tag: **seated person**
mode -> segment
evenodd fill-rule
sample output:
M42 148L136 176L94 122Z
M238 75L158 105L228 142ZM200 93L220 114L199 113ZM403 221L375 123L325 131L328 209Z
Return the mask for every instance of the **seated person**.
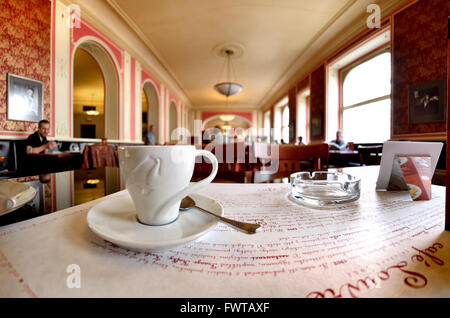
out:
M214 138L211 142L211 144L223 144L224 142L224 136L223 136L221 128L219 126L215 126L213 136L214 134Z
M53 148L57 146L56 142L52 141L47 141L47 137L50 130L50 123L46 120L41 120L38 125L38 131L30 135L26 140L26 154L34 153L33 154L43 153L47 153L49 149Z
M299 135L298 140L296 144L297 145L305 145L305 143L303 143L303 139L301 135L300 137Z
M348 146L347 142L344 141L343 136L341 131L337 131L336 134L336 139L331 141L329 144L330 151L331 150L344 150L348 148Z

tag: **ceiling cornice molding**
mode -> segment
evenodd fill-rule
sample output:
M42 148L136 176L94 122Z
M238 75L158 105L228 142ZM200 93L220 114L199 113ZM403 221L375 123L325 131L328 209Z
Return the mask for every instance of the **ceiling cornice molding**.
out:
M304 49L296 60L287 70L263 98L259 104L262 111L266 111L278 100L283 96L303 78L305 77L329 58L331 54L344 45L360 33L366 28L366 24L367 13L363 12L344 27L337 31L337 36L330 35L334 30L331 29L332 25L345 19L345 15L354 8L358 1L351 1L344 7L347 9L341 11L327 25L325 29L318 32L319 36L315 36L313 40ZM386 18L399 8L410 2L409 6L419 0L412 1L410 0L386 0L377 2L381 6L382 18ZM331 42L324 40L327 36L334 41Z
M92 12L83 0L55 0L67 6L74 4L78 5L81 10L81 16L116 43L133 56L137 62L138 62L164 85L182 102L187 105L192 106L192 102L191 101L179 83L169 70L163 65L160 60L148 46L139 36L136 32L122 16L110 5L108 0L104 2L104 5L108 8L110 8L112 13L116 14L120 20L122 20L129 29L130 33L133 33L138 41L140 41L147 51L143 53L136 50L127 38L122 38L113 32L108 24L104 22L96 16L95 12ZM90 1L86 3L95 3L98 1ZM103 4L103 1L99 2Z
M267 103L273 103L275 99L279 99L281 94L285 94L287 90L284 91L287 87L292 86L292 78L297 76L292 74L299 72L298 71L304 62L302 58L306 53L306 52L310 51L313 44L317 42L319 38L325 34L333 25L340 18L358 1L356 0L350 0L331 18L326 25L319 30L316 34L308 43L303 50L299 53L297 57L288 67L282 74L281 76L258 104L260 105L261 111L268 107ZM284 93L279 93L281 89Z
M182 91L188 100L184 100L186 104L192 104L186 90L173 71L169 66L160 52L156 48L151 41L137 25L120 6L115 0L105 0L110 6L124 21L133 31L136 35L147 47L160 64L165 70L173 79Z

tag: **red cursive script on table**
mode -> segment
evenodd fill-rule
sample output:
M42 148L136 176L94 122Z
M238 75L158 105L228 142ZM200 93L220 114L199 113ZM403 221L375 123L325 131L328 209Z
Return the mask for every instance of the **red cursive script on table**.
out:
M326 298L330 297L335 298L348 297L357 298L356 292L360 292L372 288L376 288L380 282L389 280L393 271L400 271L408 276L404 277L404 282L408 287L415 288L422 288L426 286L428 282L427 278L423 274L405 269L408 264L407 261L401 261L395 265L390 266L378 272L374 275L368 276L358 280L354 283L346 283L340 286L337 291L331 288L327 288L323 292L315 291L310 293L305 297L312 298ZM443 244L439 243L436 243L424 250L421 250L413 246L412 248L419 253L414 255L410 258L414 262L423 262L426 266L430 267L430 265L427 261L427 259L432 260L437 266L443 266L445 262L432 254L443 248Z

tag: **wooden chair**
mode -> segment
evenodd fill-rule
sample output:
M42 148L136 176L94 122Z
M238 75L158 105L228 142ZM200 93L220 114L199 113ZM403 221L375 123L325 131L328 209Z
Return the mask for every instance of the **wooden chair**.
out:
M13 141L3 140L5 141L0 141L0 177L9 177L14 176L17 172L17 162L15 142Z
M254 183L264 182L276 179L288 177L293 173L301 171L313 171L326 170L328 166L329 148L327 144L303 145L271 145L259 143L255 143L254 148L255 157L261 161L261 165L260 170L254 172L253 179Z
M382 150L383 146L381 145L369 146L363 146L359 145L358 150L360 158L360 162L361 166L378 165L380 165Z
M95 144L93 145L85 145L82 156L83 159L82 166L83 169L87 169L107 166L118 167L119 166L118 157L114 147L110 145Z
M349 150L353 151L355 147L353 142L348 142L347 145L348 150Z
M212 152L216 157L219 163L217 174L213 182L224 182L247 183L251 182L253 173L250 160L249 159L249 147L242 143L230 143L226 144L203 144L201 148ZM195 164L194 175L193 180L196 181L205 177L211 172L211 163L203 161Z
M205 146L204 149L210 150L217 158L219 162L219 172L225 172L223 173L232 172L248 171L253 170L250 168L249 155L249 147L242 142L222 144L210 144Z

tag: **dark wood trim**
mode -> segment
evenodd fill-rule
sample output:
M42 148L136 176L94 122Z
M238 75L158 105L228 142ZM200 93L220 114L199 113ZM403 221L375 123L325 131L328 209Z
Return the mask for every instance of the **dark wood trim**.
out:
M450 185L450 144L448 140L450 140L450 107L449 109L450 101L450 82L449 78L450 70L450 17L448 20L448 53L447 60L448 58L447 69L447 123L446 127L447 131L447 142L446 149L447 154L446 159L446 201L445 212L446 210L445 217L445 230L450 231L450 193L449 189Z

